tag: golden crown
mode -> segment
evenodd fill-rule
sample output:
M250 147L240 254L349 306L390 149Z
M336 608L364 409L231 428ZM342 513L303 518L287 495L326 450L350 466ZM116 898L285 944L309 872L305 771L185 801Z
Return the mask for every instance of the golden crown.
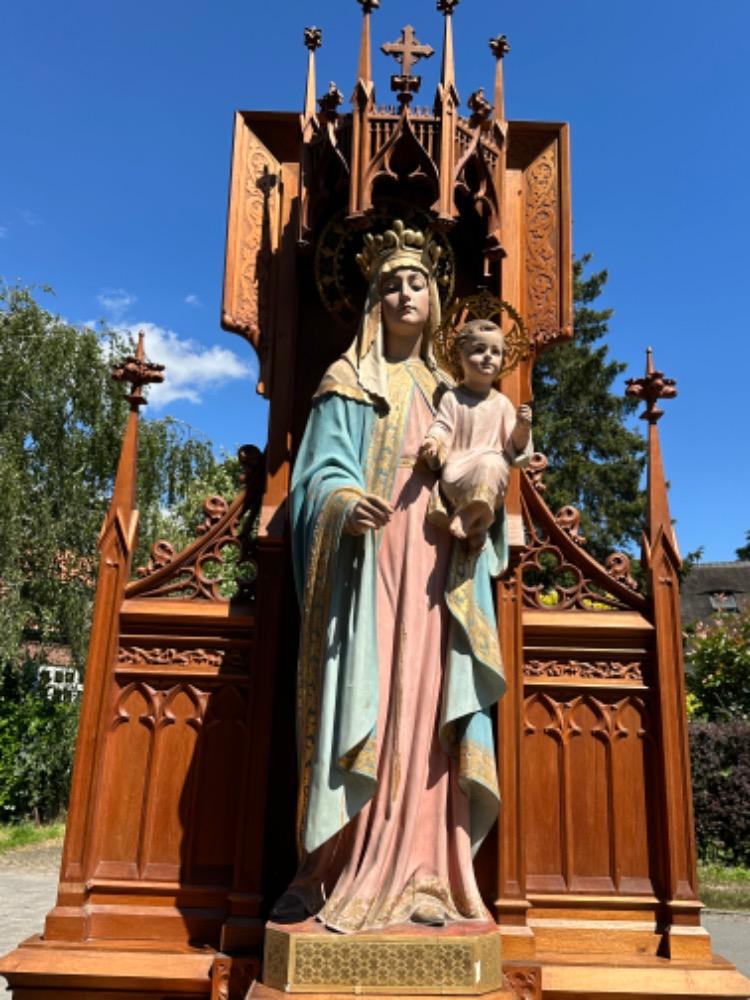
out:
M430 234L425 234L417 230L406 228L403 220L396 220L391 228L380 234L367 233L364 237L364 248L356 257L357 263L369 283L386 268L391 271L397 267L416 267L424 271L430 276L435 275L438 263L443 253L442 249Z

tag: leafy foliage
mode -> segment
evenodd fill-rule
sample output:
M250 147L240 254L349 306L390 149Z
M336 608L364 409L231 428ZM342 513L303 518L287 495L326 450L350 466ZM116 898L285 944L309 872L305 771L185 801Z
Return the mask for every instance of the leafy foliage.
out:
M37 822L51 820L58 816L66 805L78 716L78 705L67 700L49 696L46 685L35 664L28 661L22 664L6 663L0 671L0 819L8 821L33 815Z
M597 310L593 306L607 282L607 271L584 275L591 258L588 254L574 263L575 337L570 343L553 347L539 356L534 369L534 445L548 457L549 467L545 473L546 499L554 511L569 503L581 509L581 531L589 539L588 549L600 560L617 548L629 549L638 544L645 519L645 495L639 485L645 462L645 445L643 437L626 425L638 402L611 391L614 381L624 370L626 365L609 359L607 345L598 343L606 336L612 309Z
M692 716L706 720L719 721L734 718L750 721L750 606L738 612L718 613L710 622L696 624L687 634L685 651L689 700Z
M746 560L750 561L750 529L746 533L746 543L742 546L736 549L736 555L738 560Z
M69 646L74 666L83 668L97 563L96 540L112 488L127 410L122 387L110 379L111 363L133 348L114 332L76 328L41 307L27 288L0 286L0 493L5 501L0 529L0 662L18 663L29 637L43 648L52 643ZM152 540L165 519L164 511L183 505L195 480L208 480L218 467L209 442L196 438L185 426L168 418L141 420L138 499L141 539Z
M736 719L725 722L690 722L690 739L696 834L699 856L704 861L747 866L750 862L750 720Z

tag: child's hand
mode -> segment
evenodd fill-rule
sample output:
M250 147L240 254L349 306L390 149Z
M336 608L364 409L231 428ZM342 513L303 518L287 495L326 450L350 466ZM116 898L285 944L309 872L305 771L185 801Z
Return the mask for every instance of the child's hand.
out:
M431 470L436 470L441 466L438 443L432 438L428 437L421 446L418 455L419 459L423 461Z
M517 422L526 426L530 426L532 422L532 410L530 404L523 404L518 407L517 414Z

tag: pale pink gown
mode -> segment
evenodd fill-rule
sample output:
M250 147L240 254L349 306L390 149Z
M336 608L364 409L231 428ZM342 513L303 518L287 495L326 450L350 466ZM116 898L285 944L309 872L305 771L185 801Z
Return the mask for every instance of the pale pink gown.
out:
M440 490L454 512L472 504L482 504L487 510L486 523L491 523L507 489L511 464L515 456L511 438L516 420L516 409L507 397L493 388L484 399L460 385L444 394L434 420L426 433L438 442L443 463L440 480ZM430 516L439 524L441 507L437 488Z
M377 560L377 611L380 694L377 736L379 750L377 791L361 812L337 835L308 857L290 890L299 890L313 911L318 909L321 891L325 901L317 917L330 928L344 932L377 929L415 919L489 920L476 884L471 857L468 799L458 786L456 766L439 744L437 729L449 618L444 600L451 537L424 519L436 474L413 463L433 415L419 390L415 388L391 501L396 512L382 531Z

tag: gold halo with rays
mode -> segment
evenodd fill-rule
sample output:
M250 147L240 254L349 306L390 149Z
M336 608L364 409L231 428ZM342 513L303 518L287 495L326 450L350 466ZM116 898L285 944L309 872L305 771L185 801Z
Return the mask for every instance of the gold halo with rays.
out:
M473 295L456 299L446 311L433 339L434 352L439 365L459 381L463 378L463 373L454 353L455 342L463 327L470 319L489 319L502 328L503 315L507 315L511 322L510 328L503 331L504 341L503 366L498 376L498 382L520 363L531 355L533 346L521 315L513 306L491 293L485 288Z

